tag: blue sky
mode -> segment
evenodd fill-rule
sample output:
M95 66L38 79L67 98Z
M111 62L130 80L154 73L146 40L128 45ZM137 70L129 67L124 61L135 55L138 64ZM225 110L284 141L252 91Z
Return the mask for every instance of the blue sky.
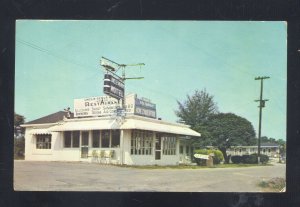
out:
M120 64L146 63L142 68L132 67L126 70L127 76L144 76L144 80L126 80L126 93L137 93L139 97L144 97L148 98L157 105L157 115L164 120L174 122L178 119L174 112L178 108L177 101L184 101L187 94L192 95L196 89L200 90L205 89L209 94L213 95L220 112L231 112L250 120L257 133L259 112L258 103L253 101L259 98L260 82L253 79L258 76L267 76L271 78L264 81L264 98L269 100L263 110L262 135L280 139L286 139L286 99L287 67L287 26L285 22L264 22L182 21L54 21L18 20L16 26L15 102L15 112L26 116L26 122L62 110L69 106L73 109L73 99L86 97L103 95L103 72L99 62L102 55Z

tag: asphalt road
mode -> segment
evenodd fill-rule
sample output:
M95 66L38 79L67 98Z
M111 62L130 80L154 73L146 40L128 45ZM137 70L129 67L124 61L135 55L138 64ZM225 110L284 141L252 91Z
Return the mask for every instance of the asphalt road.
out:
M264 179L267 180L271 178L278 177L285 178L285 164L274 164L274 166L263 166L232 168L217 168L195 169L145 169L129 168L91 163L61 162L42 162L20 161L14 161L14 189L17 191L113 191L142 191L151 192L155 191L164 192L262 192L262 190L257 184Z

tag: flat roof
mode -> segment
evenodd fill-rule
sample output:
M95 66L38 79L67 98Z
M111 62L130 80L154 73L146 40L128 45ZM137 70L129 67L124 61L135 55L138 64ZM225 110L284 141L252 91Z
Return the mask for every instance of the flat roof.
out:
M193 130L187 125L176 123L172 123L161 120L134 115L128 115L123 118L111 116L109 117L90 117L84 118L60 119L57 123L49 125L45 124L42 125L40 121L36 122L29 122L21 126L24 127L36 127L39 129L36 129L37 133L43 128L47 128L47 131L43 133L56 132L66 131L85 130L93 130L116 129L136 129L152 131L174 134L199 137L201 136L201 134Z

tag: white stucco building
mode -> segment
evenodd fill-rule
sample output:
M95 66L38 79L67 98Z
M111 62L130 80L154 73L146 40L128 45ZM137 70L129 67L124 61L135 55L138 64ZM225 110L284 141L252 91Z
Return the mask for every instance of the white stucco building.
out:
M149 118L132 114L128 114L123 117L116 116L90 117L72 117L67 118L67 113L63 111L58 112L24 124L21 126L26 128L25 135L25 160L44 161L75 161L98 162L115 164L136 165L177 165L181 163L189 163L193 149L191 145L191 137L200 137L199 133L190 129L187 125L175 123L171 123L153 118Z

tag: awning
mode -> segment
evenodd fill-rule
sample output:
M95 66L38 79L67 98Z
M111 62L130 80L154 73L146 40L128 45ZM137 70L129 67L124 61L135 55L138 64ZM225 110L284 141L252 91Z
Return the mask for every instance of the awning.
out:
M32 129L30 132L30 134L36 135L39 134L51 134L51 127L49 128L40 128Z
M136 129L153 131L160 132L175 134L190 136L197 136L197 137L201 136L200 133L197 132L191 129L187 126L183 125L169 124L161 122L162 123L156 122L147 121L135 119L127 119L120 128L123 129Z
M95 130L110 129L119 128L119 125L117 121L113 119L107 119L103 120L80 120L64 122L63 124L52 127L51 131L67 131L86 130Z

